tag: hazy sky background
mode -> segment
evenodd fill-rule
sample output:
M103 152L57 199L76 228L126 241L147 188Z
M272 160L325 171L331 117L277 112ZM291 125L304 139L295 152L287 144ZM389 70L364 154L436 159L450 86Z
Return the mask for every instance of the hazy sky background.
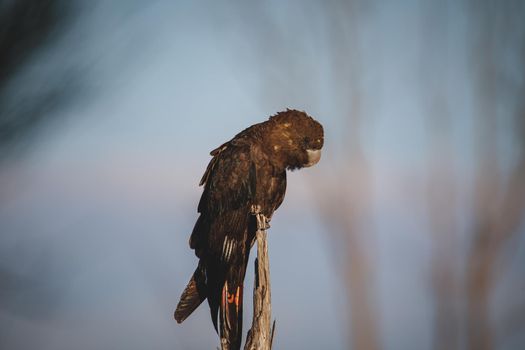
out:
M205 304L180 326L171 315L197 261L187 242L197 216L196 207L202 190L197 185L210 157L207 153L245 128L287 107L307 111L325 126L325 149L319 166L289 174L287 196L273 220L269 234L273 313L278 322L275 344L277 349L347 349L348 319L339 259L333 256L329 232L316 212L321 183L336 187L332 175L345 167L346 109L345 91L340 89L338 64L355 56L344 57L338 40L359 36L360 83L365 113L358 138L373 172L373 211L363 227L372 256L382 342L385 349L431 349L433 305L429 274L431 238L426 234L428 219L420 196L428 170L428 136L434 131L427 123L422 92L429 87L420 78L426 74L430 83L442 72L446 72L446 100L450 101L453 146L460 204L468 203L473 173L475 112L473 114L466 12L463 7L450 0L444 10L436 2L418 1L376 2L361 4L358 25L346 23L344 12L333 18L337 3L306 1L244 3L205 1L80 1L74 4L71 21L55 42L40 53L12 83L13 104L25 103L23 91L45 91L48 81L72 74L78 78L73 96L22 150L2 162L0 170L0 273L6 282L0 292L0 347L7 349L147 349L203 349L219 344ZM525 244L523 222L520 233L512 242L513 257L494 299L495 315L525 302L514 290L524 290ZM516 153L516 138L502 108L498 157L507 171ZM251 283L254 274L249 268L245 296L245 331L251 319ZM422 29L430 20L443 24L448 34L435 37ZM513 334L500 347L508 350L525 341L523 335ZM457 211L459 227L467 227L471 214L466 206ZM329 30L331 21L340 23L339 32ZM509 59L508 75L517 69Z

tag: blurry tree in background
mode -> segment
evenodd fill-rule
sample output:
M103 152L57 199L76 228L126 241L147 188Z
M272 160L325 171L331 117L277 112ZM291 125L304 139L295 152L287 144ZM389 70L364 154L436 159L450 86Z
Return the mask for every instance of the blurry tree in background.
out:
M458 218L458 191L462 186L456 165L459 160L452 136L459 123L452 118L451 105L455 99L449 90L451 55L449 16L452 10L447 3L429 1L421 4L421 38L420 95L428 139L426 174L426 193L433 250L431 276L435 305L433 349L456 349L467 343L469 349L494 349L506 339L494 339L495 335L513 329L523 329L523 324L494 326L490 312L491 295L498 283L496 272L503 269L512 257L501 255L504 245L517 230L525 210L525 37L524 26L520 24L524 17L523 5L517 1L476 3L466 13L468 21L466 40L470 45L465 52L472 68L471 91L477 170L471 175L475 180L472 206L474 214L467 236L471 244L465 261L461 259L461 233ZM362 66L359 41L361 24L369 17L366 7L355 2L343 2L332 6L327 16L333 29L330 33L333 61L336 102L347 124L343 145L346 162L341 169L331 169L330 181L321 188L321 213L333 240L333 251L338 253L344 268L342 274L347 281L351 320L350 343L353 349L371 349L380 348L372 283L373 277L366 246L361 243L365 234L361 223L371 216L372 181L373 169L368 165L359 143L362 118L367 115L364 88L360 85ZM510 127L512 137L519 141L518 153L508 169L501 158L501 137L508 136ZM519 75L508 67L520 67ZM466 320L466 328L462 327L461 320ZM521 317L508 317L513 321Z
M488 1L470 3L470 32L472 72L473 92L476 103L473 109L477 119L476 126L476 152L477 168L475 176L473 204L474 220L471 226L471 244L467 264L467 303L468 343L470 349L494 349L498 342L495 338L498 332L491 319L490 308L491 295L498 283L498 271L504 270L510 259L502 254L503 245L516 233L525 211L525 33L523 22L525 5L520 1L506 1L502 2ZM510 170L498 156L498 150L502 141L502 125L501 121L505 122L504 126L514 131L514 136L519 144L515 158L511 160ZM510 325L501 325L502 331ZM517 72L513 67L519 67Z
M70 19L72 3L59 0L16 0L0 2L0 157L4 156L11 151L13 146L19 142L29 140L27 136L50 117L56 116L56 108L68 102L71 97L70 83L67 78L66 72L60 71L47 75L44 83L34 76L24 80L19 79L25 69L31 64L38 66L38 58L48 47L55 44Z
M346 161L332 165L330 181L319 188L322 191L319 211L327 226L332 243L331 247L337 254L333 264L341 268L338 272L344 279L348 297L350 321L349 343L352 349L368 349L372 350L381 348L377 319L373 269L365 242L370 239L363 228L372 210L372 173L363 152L360 140L363 121L372 118L366 113L367 101L363 93L362 79L363 65L360 48L360 28L367 18L367 6L360 1L337 1L327 6L326 19L330 63L332 68L331 73L333 99L344 121L345 132L339 152Z
M516 232L525 209L524 126L525 33L519 23L523 17L523 6L515 2L498 3L487 1L471 3L468 19L467 38L472 78L471 92L475 140L475 160L477 164L473 177L475 182L472 203L474 214L467 233L470 243L465 273L461 273L463 264L459 256L460 234L458 220L457 192L460 187L456 166L458 161L452 140L455 124L451 119L449 110L452 97L448 91L449 38L447 16L449 9L446 4L430 3L422 17L422 99L426 107L425 112L430 140L427 172L430 231L433 237L432 279L435 298L435 331L433 345L435 349L456 349L460 347L461 318L467 321L467 336L466 343L470 349L493 349L498 342L494 338L498 330L491 321L490 308L491 296L498 282L496 272L509 262L509 256L501 261L503 245ZM514 137L520 144L516 158L511 161L510 171L504 166L500 151L502 135L509 136L509 130L501 130L509 127L514 130ZM517 76L509 71L508 60L518 60L521 70ZM460 317L462 303L467 305L465 317ZM433 48L441 49L434 55L427 55ZM466 276L465 284L460 283L459 276ZM466 287L465 294L460 291L462 284ZM501 325L502 330L509 325Z

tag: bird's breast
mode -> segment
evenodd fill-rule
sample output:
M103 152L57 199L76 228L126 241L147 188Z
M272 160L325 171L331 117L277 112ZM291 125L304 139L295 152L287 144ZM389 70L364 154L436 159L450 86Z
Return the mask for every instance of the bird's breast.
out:
M263 211L267 217L271 217L274 211L278 208L282 201L284 197L285 188L285 183L286 179L281 176L276 176L269 174L263 178L259 183L257 194L257 201L262 207Z

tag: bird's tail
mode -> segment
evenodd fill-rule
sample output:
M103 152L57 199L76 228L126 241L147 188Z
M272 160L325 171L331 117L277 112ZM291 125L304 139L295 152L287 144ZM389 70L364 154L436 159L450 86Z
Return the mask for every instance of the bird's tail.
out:
M174 314L174 317L178 323L182 322L207 298L207 288L205 283L206 279L205 273L203 265L199 261L199 264L182 294Z
M236 284L225 281L222 291L220 305L220 335L223 348L234 350L240 349L242 337L243 286L243 282Z

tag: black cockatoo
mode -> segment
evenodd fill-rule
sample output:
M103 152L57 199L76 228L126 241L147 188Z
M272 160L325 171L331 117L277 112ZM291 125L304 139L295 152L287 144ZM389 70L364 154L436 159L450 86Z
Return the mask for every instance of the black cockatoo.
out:
M175 318L179 323L185 320L204 300L208 299L212 320L216 330L218 313L220 322L220 336L228 342L230 349L240 349L242 333L243 285L250 250L255 240L256 230L255 219L251 212L252 205L259 205L262 213L269 220L284 198L286 187L286 170L293 170L314 165L319 161L324 141L323 126L304 112L295 110L287 110L270 117L269 120L254 125L242 131L233 138L211 152L212 158L200 182L205 187L198 206L199 215L190 238L190 245L199 259L198 265L182 295L175 311Z

